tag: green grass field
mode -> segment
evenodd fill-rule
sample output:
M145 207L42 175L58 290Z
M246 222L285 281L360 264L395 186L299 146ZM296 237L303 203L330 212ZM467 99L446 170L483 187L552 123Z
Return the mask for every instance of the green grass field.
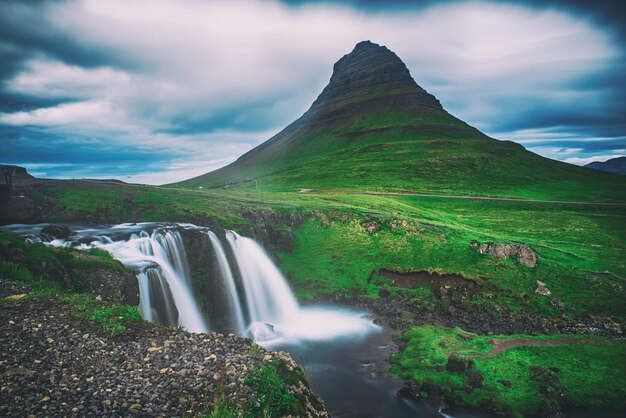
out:
M622 278L626 277L626 207L615 205L453 199L434 197L355 194L347 191L296 193L251 187L222 190L206 190L165 187L52 183L38 188L36 192L55 200L65 217L101 222L168 221L189 221L214 227L241 230L255 226L242 213L248 210L296 213L304 220L300 228L293 228L293 251L273 254L301 300L340 294L347 298L361 296L376 299L384 288L393 297L409 298L422 308L435 306L433 289L427 286L405 289L393 286L387 278L376 275L380 269L402 272L426 271L461 275L478 283L477 297L470 302L486 310L528 312L547 317L593 315L605 316L623 325L626 319L626 300ZM448 329L433 327L410 328L402 338L408 344L405 350L393 358L393 371L404 378L422 382L429 378L442 387L449 403L490 408L515 416L532 414L540 410L576 406L599 408L624 408L623 360L626 352L623 342L603 340L598 344L583 343L551 347L514 347L493 357L474 359L473 368L486 378L481 387L468 392L462 375L432 370L443 363L451 350L470 355L484 352L490 346L486 337ZM536 268L526 267L513 258L502 260L480 254L468 244L473 240L481 242L523 242L540 255ZM553 294L549 298L535 294L536 280L544 281ZM536 377L536 371L557 366L560 370ZM566 310L558 310L551 302L557 298L565 304ZM501 379L512 380L514 391L496 381ZM610 272L616 280L594 273ZM554 399L553 393L565 393L564 398ZM367 232L367 225L376 225L374 232ZM558 338L553 335L528 338ZM541 390L552 395L543 397Z

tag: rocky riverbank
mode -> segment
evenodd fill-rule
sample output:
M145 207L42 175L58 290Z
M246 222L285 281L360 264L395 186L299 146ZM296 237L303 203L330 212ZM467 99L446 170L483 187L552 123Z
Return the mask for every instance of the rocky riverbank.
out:
M285 394L297 402L303 416L327 416L322 404L309 388L301 372L288 354L267 351L248 339L215 333L195 334L159 327L143 322L131 324L126 331L115 334L76 316L69 305L47 298L28 299L9 296L0 301L0 416L195 416L214 409L222 403L242 411L257 408L262 415L264 394L258 393L248 381L252 372L271 365L285 384ZM4 295L23 289L1 280Z
M516 312L505 308L493 309L475 302L480 296L478 285L474 281L463 279L459 276L454 280L445 280L441 284L433 285L433 298L427 302L420 304L410 297L399 294L394 296L384 293L378 298L369 298L356 295L350 298L338 297L319 297L317 301L336 302L348 304L373 312L392 328L403 331L413 326L428 325L451 327L459 327L467 331L485 335L538 334L580 334L601 336L613 338L623 338L624 328L608 316L586 314L573 317L566 314L566 307L555 297L550 302L561 311L561 315L545 316L529 311Z

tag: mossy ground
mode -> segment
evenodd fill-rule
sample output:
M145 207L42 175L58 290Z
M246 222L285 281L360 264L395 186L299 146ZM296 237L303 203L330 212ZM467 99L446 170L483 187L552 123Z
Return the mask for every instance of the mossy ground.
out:
M88 258L73 256L73 250L67 249L54 249L41 244L26 244L22 239L0 232L0 278L27 284L31 287L31 291L23 297L32 298L53 298L65 303L70 304L77 315L103 327L113 332L119 332L126 329L126 324L143 321L137 307L122 304L105 302L99 300L91 293L82 292L80 272L92 271L98 269L125 269L122 265L105 252L100 250L87 250ZM53 279L54 275L72 272L71 278L74 290L67 289ZM14 300L10 297L4 301Z
M414 327L398 338L407 345L401 353L392 356L392 371L405 379L417 381L417 386L432 384L442 387L448 399L457 404L473 407L486 407L509 416L527 416L574 406L593 409L626 409L626 364L624 360L626 341L584 337L572 337L570 344L554 346L520 346L509 348L494 356L471 358L477 354L486 354L495 346L490 340L522 337L533 340L541 340L548 345L550 341L562 339L562 335L524 336L481 336L466 332L458 328L452 329L430 326ZM481 386L473 389L469 388L463 373L455 373L445 370L448 357L453 353L470 358L472 363L470 370L479 372L484 378ZM502 381L509 381L510 387L506 386Z

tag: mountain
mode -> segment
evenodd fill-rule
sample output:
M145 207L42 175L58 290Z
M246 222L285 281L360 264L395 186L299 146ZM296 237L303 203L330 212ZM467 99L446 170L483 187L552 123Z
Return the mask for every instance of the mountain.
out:
M609 199L626 194L617 187L610 187L605 174L541 157L525 150L521 145L508 141L499 141L489 137L448 113L437 99L417 84L400 58L387 48L364 40L335 64L330 81L307 112L272 138L243 155L230 165L204 175L181 182L175 186L208 188L241 187L251 184L266 190L293 191L302 189L394 191L573 199L583 196L600 199Z
M623 175L626 175L626 157L616 157L603 162L592 162L584 166L591 168Z

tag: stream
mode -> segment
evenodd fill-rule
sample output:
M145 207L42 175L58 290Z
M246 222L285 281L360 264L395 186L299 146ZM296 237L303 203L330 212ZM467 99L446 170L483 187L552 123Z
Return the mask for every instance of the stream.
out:
M216 231L190 224L152 223L127 224L99 226L66 224L75 233L67 239L60 239L40 232L48 224L4 226L0 228L24 238L31 243L42 242L46 245L82 249L99 248L108 252L115 258L136 271L140 293L140 312L145 319L171 326L181 325L191 332L219 331L236 333L253 339L259 344L269 349L289 352L304 371L314 391L320 396L331 416L340 418L359 417L373 418L436 417L490 417L488 414L460 409L449 409L441 413L422 401L408 400L395 395L404 383L389 374L389 355L397 350L393 341L394 332L387 327L376 325L368 312L337 305L299 305L287 282L264 249L253 239L241 236L233 231ZM211 274L200 279L218 282L223 293L219 295L196 295L181 230L195 231L206 239L212 254L206 254L215 266ZM220 324L229 324L227 329L213 327L208 314L202 310L197 298L203 298L205 302L225 304L226 322L221 318ZM574 411L571 416L583 416Z

